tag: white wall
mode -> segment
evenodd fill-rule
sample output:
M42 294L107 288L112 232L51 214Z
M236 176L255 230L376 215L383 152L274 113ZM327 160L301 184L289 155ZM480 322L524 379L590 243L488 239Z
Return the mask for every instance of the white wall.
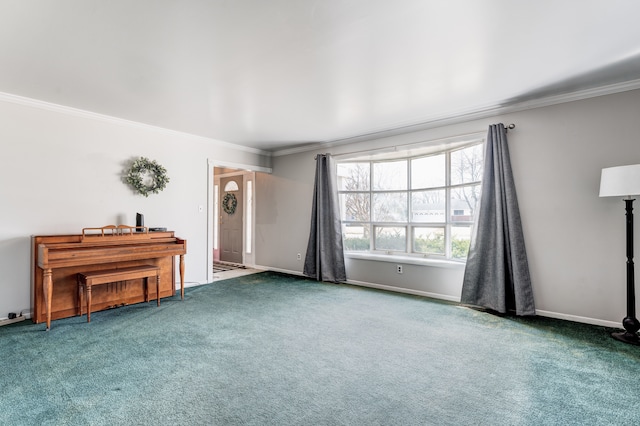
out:
M188 282L206 282L207 273L207 213L198 213L198 205L207 206L207 160L274 168L272 175L256 174L256 264L286 271L302 272L302 262L296 259L297 253L305 254L308 236L315 152L274 157L272 166L267 157L223 144L146 127L75 115L0 100L0 318L30 307L30 235L77 233L83 227L120 223L134 224L136 212L143 212L148 226L165 226L188 240L186 278ZM598 198L600 168L640 162L640 91L636 90L437 128L431 130L321 150L334 154L441 138L485 130L492 122L515 123L518 127L508 134L537 307L540 314L616 326L625 314L625 289L624 202L614 198ZM452 299L459 299L462 276L461 268L441 268L406 265L404 275L393 274L395 264L351 259L347 263L348 279L370 285L387 286ZM125 161L142 155L158 161L167 168L171 181L162 193L145 198L135 194L120 181ZM639 224L636 228L636 254L640 239Z
M207 280L207 223L208 159L268 168L270 159L255 151L235 148L228 144L140 125L63 110L59 111L0 99L0 320L10 312L30 311L31 302L30 275L30 235L77 233L84 227L95 227L110 224L135 224L135 213L145 214L145 226L166 227L187 240L186 279L187 283L201 283ZM152 194L147 198L135 193L120 180L127 161L140 156L155 159L167 169L170 181L166 189L159 194ZM204 212L199 212L198 206L204 206Z
M626 92L508 114L424 131L321 150L335 154L436 139L487 130L487 125L500 122L516 124L517 128L508 134L513 168L520 205L537 309L539 314L590 323L617 326L625 315L625 233L624 204L619 198L598 198L600 172L603 167L640 163L640 90ZM303 262L296 260L296 253L306 253L314 172L314 151L273 157L273 175L258 175L257 254L256 263L278 269L301 273ZM347 275L350 281L368 285L396 287L400 290L459 300L463 273L463 268L443 268L406 265L402 275L394 274L395 263L347 259ZM640 241L639 224L636 228L636 254Z

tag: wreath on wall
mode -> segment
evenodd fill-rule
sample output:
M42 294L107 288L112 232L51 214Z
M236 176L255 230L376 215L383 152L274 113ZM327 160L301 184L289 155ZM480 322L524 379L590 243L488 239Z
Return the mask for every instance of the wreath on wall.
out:
M169 180L166 169L154 160L150 160L144 157L140 157L134 161L125 176L125 181L138 193L147 197L152 193L157 194L165 188Z
M237 205L237 199L233 193L226 193L223 199L222 206L223 204L223 209L226 213L230 215L235 213Z

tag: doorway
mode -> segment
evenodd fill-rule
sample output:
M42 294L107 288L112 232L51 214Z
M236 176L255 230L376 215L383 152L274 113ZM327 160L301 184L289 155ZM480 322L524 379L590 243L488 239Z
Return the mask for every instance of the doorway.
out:
M212 282L214 278L213 270L214 262L227 258L222 252L227 252L231 255L235 255L234 261L226 261L244 265L248 268L255 267L255 209L256 174L260 172L265 173L273 173L271 168L216 161L208 159L208 188L207 227L208 231L207 246L207 276L208 282ZM229 233L223 240L221 229L221 219L225 219L225 223L230 229L234 226L226 222L232 215L240 224L240 231L223 231ZM224 211L222 204L225 200L225 196L227 192L234 194L237 203L233 214L229 214ZM238 186L238 191L224 191L226 182L234 180ZM228 196L227 201L230 211L233 203L232 197ZM236 237L232 238L232 232L236 232ZM226 213L228 217L224 217Z
M227 167L214 167L211 178L214 183L212 197L214 202L210 206L210 213L213 247L211 260L213 265L219 262L231 263L237 265L254 265L253 249L254 243L254 204L255 172Z

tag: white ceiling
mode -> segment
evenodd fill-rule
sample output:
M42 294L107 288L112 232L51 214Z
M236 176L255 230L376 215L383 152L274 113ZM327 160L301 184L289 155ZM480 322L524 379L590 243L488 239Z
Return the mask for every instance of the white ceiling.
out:
M0 0L0 92L39 100L265 150L277 150L309 143L330 142L513 104L542 97L640 79L640 0L625 0L183 0Z

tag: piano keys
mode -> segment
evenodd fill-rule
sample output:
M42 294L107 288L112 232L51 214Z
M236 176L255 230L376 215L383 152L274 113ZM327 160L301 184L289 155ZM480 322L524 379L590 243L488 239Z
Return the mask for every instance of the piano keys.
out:
M52 319L66 318L77 314L77 273L150 264L160 267L160 298L175 295L175 256L179 256L179 267L181 290L181 297L184 298L184 256L186 252L186 241L176 237L172 231L151 233L145 228L141 231L135 227L109 225L101 228L85 228L81 234L69 235L32 236L32 320L36 323L46 322L48 331ZM143 279L103 285L93 295L93 312L114 307L145 301ZM149 296L153 299L155 295L155 287Z

